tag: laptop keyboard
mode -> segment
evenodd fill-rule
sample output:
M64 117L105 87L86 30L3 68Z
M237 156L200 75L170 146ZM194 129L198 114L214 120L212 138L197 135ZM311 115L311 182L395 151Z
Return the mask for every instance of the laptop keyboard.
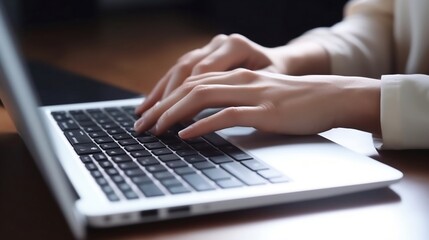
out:
M161 136L155 136L148 132L137 134L132 127L137 117L134 114L134 105L122 107L51 112L53 116L85 166L110 201L128 200L161 196L171 194L183 194L204 191L286 182L288 178L271 167L247 154L215 133L211 133L201 137L189 140L182 140L176 133L185 127L179 124L171 128L168 132Z

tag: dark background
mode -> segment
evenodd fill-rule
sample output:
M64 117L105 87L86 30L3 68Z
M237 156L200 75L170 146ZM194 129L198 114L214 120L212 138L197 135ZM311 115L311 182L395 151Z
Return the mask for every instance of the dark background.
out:
M3 0L12 14L16 24L22 28L30 28L50 24L61 24L67 22L92 20L110 15L131 14L145 14L157 12L173 12L187 15L195 21L201 22L219 33L240 33L264 46L276 46L281 45L293 38L312 28L322 26L330 26L341 19L344 5L346 0L244 0L129 0L15 0Z

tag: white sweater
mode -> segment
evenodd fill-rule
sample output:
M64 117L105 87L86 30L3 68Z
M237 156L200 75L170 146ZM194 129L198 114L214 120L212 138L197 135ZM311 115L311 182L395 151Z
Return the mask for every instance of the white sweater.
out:
M382 146L377 146L383 149L429 149L429 0L352 0L346 6L344 20L330 28L320 28L312 30L301 37L320 43L328 52L331 58L332 74L339 75L350 75L381 78L381 112Z

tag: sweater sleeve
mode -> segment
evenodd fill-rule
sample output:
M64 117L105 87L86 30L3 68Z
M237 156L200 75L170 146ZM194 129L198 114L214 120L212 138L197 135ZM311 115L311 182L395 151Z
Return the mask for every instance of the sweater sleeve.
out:
M337 75L362 76L376 78L380 78L382 74L391 73L394 65L392 53L393 53L393 0L355 0L349 2L345 8L345 16L343 20L337 24L329 28L319 28L311 30L295 40L308 40L319 43L326 49L330 56L331 62L331 73Z
M429 149L429 75L412 74L408 75L383 75L381 82L381 117L382 139L376 140L376 146L381 149Z

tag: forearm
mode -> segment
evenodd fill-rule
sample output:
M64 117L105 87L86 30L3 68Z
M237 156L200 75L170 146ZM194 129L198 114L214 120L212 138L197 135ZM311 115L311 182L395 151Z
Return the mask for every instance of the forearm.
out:
M274 49L278 52L282 65L282 74L295 75L297 76L302 75L324 75L331 74L331 65L330 58L328 53L320 44L309 41L302 40L304 41L295 41L283 46Z

